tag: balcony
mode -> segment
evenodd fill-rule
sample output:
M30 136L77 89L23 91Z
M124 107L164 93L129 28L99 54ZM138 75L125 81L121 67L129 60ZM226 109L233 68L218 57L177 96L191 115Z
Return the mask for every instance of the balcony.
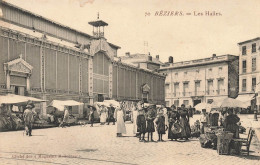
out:
M205 92L203 91L194 91L193 93L192 91L192 96L201 96L205 95Z
M206 94L209 95L214 95L215 93L215 91L213 90L210 90L206 91Z
M216 90L216 91L218 95L222 95L225 94L225 89L220 89Z
M182 92L183 96L191 96L192 92Z
M165 93L165 97L167 98L171 98L172 97L172 93Z
M180 92L176 92L174 93L173 94L174 97L179 97L180 96Z
M242 73L246 73L247 71L246 67L245 69L244 67L242 70Z

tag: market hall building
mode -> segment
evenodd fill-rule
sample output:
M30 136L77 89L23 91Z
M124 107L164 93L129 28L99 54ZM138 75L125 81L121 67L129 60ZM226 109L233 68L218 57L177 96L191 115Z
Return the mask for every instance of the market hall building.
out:
M101 20L94 21L89 23L93 28L93 36L58 23L8 3L1 1L0 6L0 89L1 95L8 93L33 96L49 101L38 105L35 107L40 110L41 114L45 115L48 104L53 100L66 100L70 99L86 103L91 103L105 99L126 100L143 100L159 104L164 103L164 92L165 76L156 72L136 66L122 62L117 56L117 51L120 47L108 42L104 35L104 27L109 24ZM83 111L83 107L72 109L74 114L78 114L78 117L82 117Z

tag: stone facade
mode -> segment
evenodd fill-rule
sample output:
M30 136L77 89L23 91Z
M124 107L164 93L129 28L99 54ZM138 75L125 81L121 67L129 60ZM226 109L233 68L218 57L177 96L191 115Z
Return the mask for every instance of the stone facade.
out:
M214 100L223 98L228 97L237 97L238 91L238 57L233 55L227 55L217 56L213 55L212 57L208 58L200 59L189 61L184 61L171 64L167 66L161 68L159 71L167 74L165 85L166 97L166 104L169 106L173 104L177 106L184 104L187 106L194 106L199 103L204 102L210 103Z

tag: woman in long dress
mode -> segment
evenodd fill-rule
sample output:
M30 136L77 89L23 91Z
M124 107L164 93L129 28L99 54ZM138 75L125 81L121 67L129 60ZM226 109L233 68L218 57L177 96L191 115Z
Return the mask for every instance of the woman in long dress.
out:
M187 109L185 109L185 105L183 103L181 106L181 109L179 113L180 113L180 125L182 126L182 130L180 134L180 138L183 139L184 137L187 141L191 136L191 131L189 123L189 117Z
M138 136L137 127L137 121L138 111L136 105L136 103L133 103L132 108L132 115L133 119L132 117L133 125L133 134L135 134L135 136Z
M224 123L224 127L226 131L231 131L229 132L233 133L233 137L235 138L239 138L239 127L237 123L241 120L240 119L236 114L233 114L233 109L229 109L228 112L228 116L225 118Z
M162 105L163 114L165 119L165 124L166 128L169 128L168 116L167 109L165 106L166 105Z
M179 122L179 119L180 117L177 111L175 106L173 104L171 107L171 111L169 115L169 124L168 135L168 139L171 139L172 142L174 138L176 142L177 140L179 136L179 135L173 132L172 131L172 127L174 127L174 124L177 122Z
M123 110L121 109L123 108L121 104L121 107L117 107L114 114L115 115L114 117L117 123L116 125L117 127L117 137L121 137L123 135L121 134L126 134L125 119L125 115Z
M107 117L107 108L103 105L101 105L100 116L100 121L101 125L104 125L106 121Z

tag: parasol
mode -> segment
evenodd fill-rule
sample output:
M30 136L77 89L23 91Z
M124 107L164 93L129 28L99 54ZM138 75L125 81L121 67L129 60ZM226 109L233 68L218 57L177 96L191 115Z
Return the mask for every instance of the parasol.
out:
M236 107L243 108L247 108L246 102L245 104L244 102L231 98L227 98L223 99L223 100L219 102L215 102L215 101L211 104L215 107L226 108L238 108Z
M199 111L202 111L202 109L206 109L207 112L211 112L210 111L212 107L212 104L204 103L200 103L198 104L194 107L194 108Z
M99 106L103 105L107 107L110 107L110 103L106 102L95 102L94 105L98 105Z
M116 107L120 107L120 103L118 101L112 100L104 100L104 102L111 104L112 104L112 106Z

